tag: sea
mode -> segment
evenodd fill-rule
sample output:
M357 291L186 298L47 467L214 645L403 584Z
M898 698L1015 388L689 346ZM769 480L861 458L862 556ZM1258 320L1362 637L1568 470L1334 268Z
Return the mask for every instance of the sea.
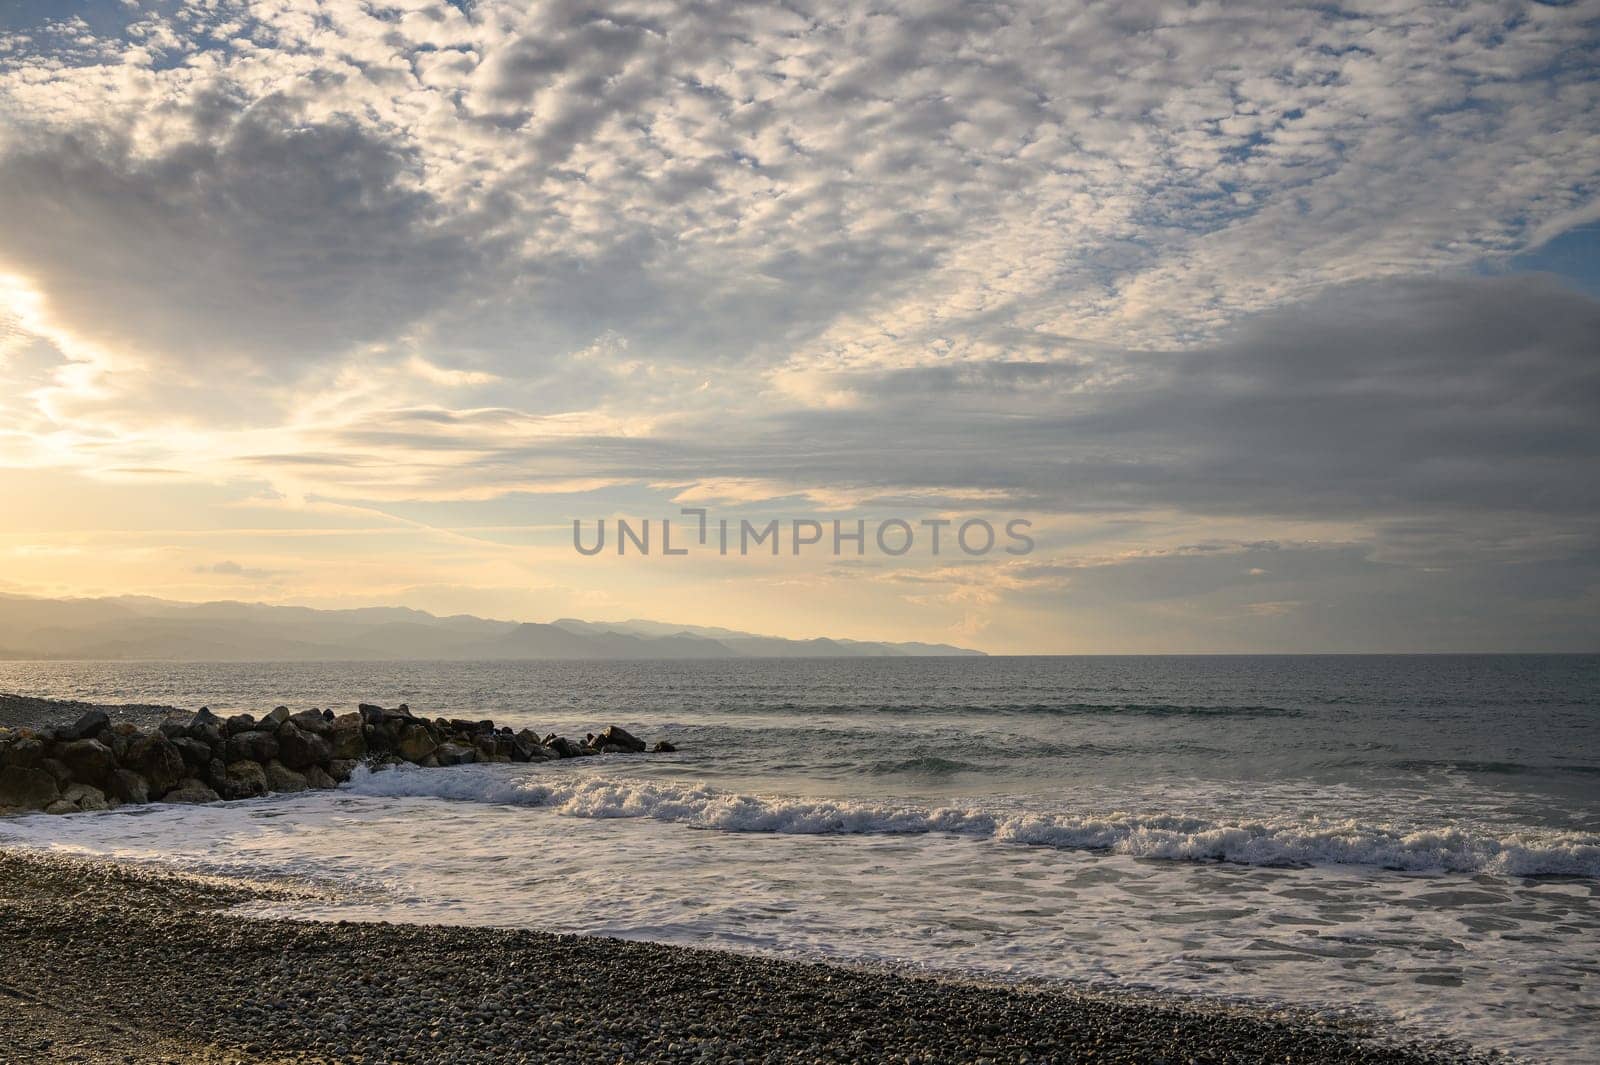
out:
M530 927L1012 981L1224 998L1401 1037L1454 1040L1532 1061L1600 1061L1600 655L804 659L647 662L0 663L0 691L113 703L151 702L226 711L405 703L424 716L479 717L579 737L610 723L680 748L670 755L616 755L541 764L363 771L339 790L196 807L163 806L0 820L0 845L98 855L292 890L248 909L275 916Z

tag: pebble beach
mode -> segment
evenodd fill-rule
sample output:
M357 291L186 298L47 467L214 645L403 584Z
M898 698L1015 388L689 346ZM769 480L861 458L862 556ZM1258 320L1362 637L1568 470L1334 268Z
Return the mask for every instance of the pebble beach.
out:
M1110 979L1025 971L989 974L934 943L902 960L884 956L883 944L922 942L920 914L959 908L975 925L1015 908L1067 955L1095 956L1085 928L1135 935L1136 908L1079 891L1073 910L1046 914L1019 893L1038 878L1030 854L1052 863L1056 882L1075 875L1049 848L995 848L993 876L978 873L970 840L865 833L707 832L694 803L771 819L773 807L668 783L684 755L662 740L654 748L622 727L565 723L569 734L360 704L354 711L190 712L155 703L115 705L4 695L0 764L8 790L32 804L0 812L0 1060L7 1062L1101 1062L1451 1062L1573 1060L1475 1038L1479 1023L1400 1025L1380 1009L1329 1009L1323 995L1245 995L1221 978L1165 987L1135 968ZM847 908L882 925L841 931L820 885L896 885L884 872L920 852L934 847L976 894L906 875L902 904L861 896ZM1214 891L1323 891L1328 874L1232 865L1181 865ZM860 951L787 951L768 938L775 899L820 929L809 941L824 947L878 937ZM765 874L725 853L741 843L780 867L824 856L831 860L775 896L750 890ZM715 898L725 919L706 936L687 934L695 890ZM1528 882L1523 892L1576 901L1587 880ZM1205 964L1205 946L1176 938L1150 945ZM1479 994L1474 987L1433 992L1439 1010ZM48 777L50 794L24 795L17 784ZM999 926L992 941L1017 945L1025 935ZM657 826L670 810L689 825L664 833ZM1173 863L1147 861L1135 875L1157 877ZM704 740L676 725L694 759ZM1487 898L1491 880L1479 876L1470 903ZM664 783L627 782L653 771ZM1190 919L1175 899L1167 916ZM731 886L704 877L714 867Z
M1482 1060L1447 1048L1370 1042L1363 1034L1216 1002L1138 1000L1052 988L1013 987L753 957L740 954L523 930L261 920L228 912L248 895L240 890L108 863L0 852L0 1042L16 1063L205 1062L900 1062L1309 1062L1407 1065Z

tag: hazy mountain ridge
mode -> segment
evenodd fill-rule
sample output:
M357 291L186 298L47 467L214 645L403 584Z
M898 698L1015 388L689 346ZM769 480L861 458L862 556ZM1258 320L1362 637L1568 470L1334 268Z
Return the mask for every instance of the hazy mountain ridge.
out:
M647 621L593 622L565 618L551 623L504 621L461 615L442 617L410 608L386 607L331 610L226 601L192 604L141 597L59 600L0 594L0 659L152 659L182 661L266 660L270 661L446 659L700 659L766 657L885 657L983 654L977 651L941 644L871 642L824 638L795 640L718 628Z

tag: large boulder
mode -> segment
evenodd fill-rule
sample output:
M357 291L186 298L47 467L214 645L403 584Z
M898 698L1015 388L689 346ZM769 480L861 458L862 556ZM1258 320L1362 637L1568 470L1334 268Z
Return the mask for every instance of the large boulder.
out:
M407 761L418 763L422 762L436 750L438 743L434 736L424 724L408 724L401 732L395 745L395 751L399 756Z
M201 775L203 782L220 794L225 795L228 789L227 765L221 758L213 758Z
M448 723L452 731L460 735L475 736L485 733L491 733L495 731L495 723L491 720L450 719Z
M157 731L169 739L175 739L187 735L189 727L194 715L180 711L168 713L157 725Z
M554 751L542 745L539 735L532 730L525 728L512 737L512 760L519 762L533 762L544 761L559 757Z
M278 793L290 793L304 791L309 787L307 779L304 775L289 768L279 761L275 760L267 763L265 770L269 790Z
M51 774L56 780L59 786L64 787L73 782L72 771L63 763L56 759L48 757L40 760L37 767Z
M48 812L74 812L107 810L108 804L105 793L92 785L81 783L76 783L62 790L59 802L71 807L71 811L59 811L52 809Z
M554 750L561 758L572 758L588 756L595 753L592 749L574 744L564 737L556 736L551 736L546 738L544 745Z
M288 767L295 770L301 770L328 762L332 756L331 746L326 738L305 731L293 722L286 722L279 730L276 737L279 749L278 759Z
M328 775L335 781L341 783L349 780L360 763L352 759L332 759L327 768Z
M255 730L258 726L252 714L242 713L227 718L223 728L224 736L229 737L247 731Z
M225 739L225 722L206 707L202 707L189 722L187 733L188 737L206 744L210 747L217 748Z
M111 750L96 739L82 739L57 745L54 752L56 758L68 767L76 780L94 782L104 780L117 765Z
M119 768L111 773L105 782L105 791L108 796L122 803L131 804L143 804L150 801L150 790L148 782L136 772Z
M162 796L161 802L184 804L199 804L219 801L220 795L212 788L205 783L195 778L186 778L175 787Z
M268 782L265 770L261 764L251 760L238 760L227 764L223 795L229 799L249 798L266 794L268 790Z
M309 787L318 790L330 790L337 787L337 781L325 770L317 766L312 766L305 771L304 776Z
M359 759L365 755L368 749L366 727L360 714L353 713L338 716L331 722L328 738L333 759Z
M204 741L185 735L172 740L173 745L178 749L186 765L198 769L203 769L214 757L212 747Z
M332 731L330 723L320 710L312 709L291 715L289 721L301 730L314 735L325 736Z
M391 710L370 704L361 703L357 711L366 725L390 728L396 735L402 726L415 720L408 710Z
M39 810L58 800L60 793L56 779L44 769L15 766L6 766L0 769L0 809Z
M291 715L287 706L278 706L263 718L258 726L261 730L275 731L288 721Z
M92 710L82 715L72 724L57 730L57 741L70 742L93 737L110 724L109 714L102 710Z
M382 724L375 725L370 723L364 723L362 731L364 744L369 755L381 755L392 751L397 738Z
M439 766L454 766L474 763L477 759L477 751L473 748L451 743L446 743L436 748L433 754Z
M114 758L120 762L125 755L131 742L144 734L138 726L131 722L118 722L103 730L95 737L110 749Z
M31 769L37 768L45 757L49 746L39 735L28 730L24 730L13 736L0 754L0 766Z
M628 752L637 753L644 752L647 748L647 744L619 726L611 725L605 728L594 739L591 745L595 748L601 750L608 746L614 746Z
M279 744L276 736L266 731L252 730L235 734L228 737L225 749L225 758L230 763L245 760L263 763L273 760L278 756Z
M173 787L187 775L184 757L171 739L159 732L143 734L131 741L122 760L123 767L135 771L148 781L152 794L160 794Z
M511 762L514 743L512 737L493 732L477 733L473 738L473 745L477 752L479 762Z

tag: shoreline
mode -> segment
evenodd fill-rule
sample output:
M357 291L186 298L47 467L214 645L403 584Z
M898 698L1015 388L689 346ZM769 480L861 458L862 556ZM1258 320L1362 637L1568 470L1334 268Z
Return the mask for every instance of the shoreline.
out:
M1119 995L1061 985L1003 984L643 942L498 928L282 920L235 915L227 907L269 894L121 864L0 848L0 1038L22 1063L197 1062L570 1062L665 1061L1321 1062L1384 1065L1510 1060L1439 1044L1391 1041L1302 1016L1191 996Z

